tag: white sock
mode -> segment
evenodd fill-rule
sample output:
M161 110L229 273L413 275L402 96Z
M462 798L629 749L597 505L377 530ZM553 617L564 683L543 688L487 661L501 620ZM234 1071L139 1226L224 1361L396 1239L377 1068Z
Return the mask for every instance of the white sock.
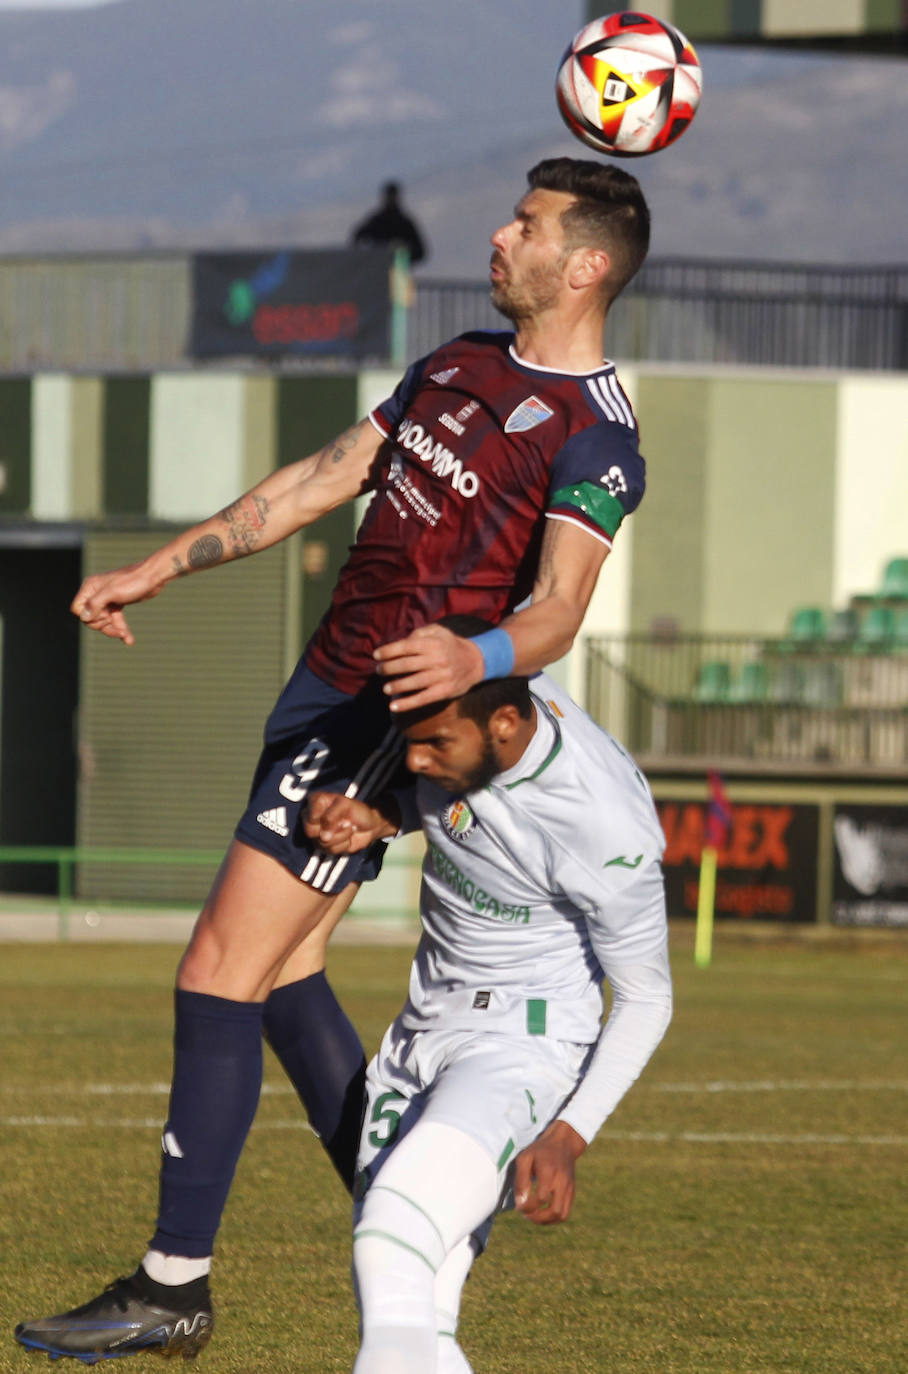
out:
M156 1250L149 1250L142 1261L142 1267L151 1279L158 1283L175 1286L183 1284L208 1274L211 1267L211 1256L202 1259L168 1255Z
M434 1333L421 1328L388 1326L375 1328L364 1338L353 1369L353 1374L436 1374L436 1354Z
M367 1192L354 1232L354 1274L362 1321L362 1343L353 1374L437 1374L439 1342L436 1303L436 1275L442 1272L449 1251L458 1253L442 1283L446 1320L456 1322L459 1292L469 1267L469 1253L458 1247L494 1207L498 1191L497 1169L493 1161L473 1139L455 1128L431 1122L419 1123L392 1153ZM444 1339L451 1374L466 1374L469 1369L451 1334Z
M440 1338L438 1344L438 1356L435 1374L473 1374L472 1367L469 1363L462 1349L455 1340Z
M462 1290L475 1257L475 1247L472 1237L467 1237L456 1245L448 1254L436 1276L434 1288L438 1337L437 1374L472 1374L471 1367L456 1339Z

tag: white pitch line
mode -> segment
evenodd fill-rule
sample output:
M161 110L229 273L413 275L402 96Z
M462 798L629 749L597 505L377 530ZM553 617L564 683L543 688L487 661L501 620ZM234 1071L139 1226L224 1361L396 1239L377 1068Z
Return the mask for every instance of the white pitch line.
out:
M800 1079L743 1081L717 1080L658 1083L640 1082L635 1092L648 1091L663 1094L713 1095L725 1093L755 1094L781 1092L908 1092L908 1080L861 1080ZM170 1083L160 1082L120 1084L110 1083L75 1084L70 1083L29 1085L28 1094L43 1093L56 1097L86 1095L99 1096L164 1096L170 1093ZM263 1097L293 1096L295 1091L290 1085L264 1084L260 1092ZM23 1091L16 1084L0 1084L0 1092L16 1093Z
M95 1083L81 1084L70 1082L59 1084L45 1084L29 1085L28 1094L43 1093L54 1096L77 1095L107 1096L150 1095L169 1095L171 1084L163 1082L120 1084ZM289 1085L274 1085L262 1084L261 1096L273 1096L294 1095L294 1089ZM0 1087L0 1092L15 1093L23 1091L21 1087L11 1083L2 1083Z
M605 1128L602 1133L602 1139L621 1140L646 1143L743 1144L768 1145L837 1145L892 1146L903 1147L908 1146L908 1136L852 1136L840 1134L770 1134L752 1133L652 1132L613 1132Z
M161 1131L164 1123L161 1117L125 1118L110 1120L70 1116L35 1116L0 1116L0 1127L47 1127L88 1128L100 1131L119 1129L133 1130L142 1129ZM254 1123L252 1130L297 1129L316 1134L307 1120L300 1119L294 1121L266 1123Z
M601 1135L603 1140L661 1144L685 1143L698 1144L871 1146L908 1147L908 1136L894 1135L883 1136L806 1133L802 1134L675 1132L631 1132L613 1131L605 1128ZM145 1118L106 1120L94 1118L35 1116L0 1117L0 1127L20 1127L79 1128L103 1131L114 1129L144 1129L160 1131L163 1125L159 1118ZM294 1120L255 1123L252 1129L257 1132L296 1130L315 1133L307 1120Z
M641 1085L647 1086L653 1091L664 1093L682 1093L697 1094L783 1092L825 1091L838 1092L867 1091L908 1091L908 1081L836 1080L805 1080L777 1081L770 1080L749 1082L719 1081L668 1083Z

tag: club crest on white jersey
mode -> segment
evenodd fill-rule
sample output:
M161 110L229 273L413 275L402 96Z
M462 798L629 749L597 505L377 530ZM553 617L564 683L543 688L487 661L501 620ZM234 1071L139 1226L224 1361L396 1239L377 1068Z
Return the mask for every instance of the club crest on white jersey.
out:
M534 395L529 397L517 406L507 418L504 427L505 433L525 432L542 423L552 416L555 412Z
M467 803L464 799L460 798L452 802L442 811L441 818L442 826L450 838L459 843L464 842L475 828L476 824L475 816Z

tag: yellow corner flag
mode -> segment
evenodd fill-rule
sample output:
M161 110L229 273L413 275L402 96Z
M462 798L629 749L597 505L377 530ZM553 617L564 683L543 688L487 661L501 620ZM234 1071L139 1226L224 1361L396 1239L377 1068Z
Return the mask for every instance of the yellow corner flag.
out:
M710 770L707 776L709 792L704 844L701 857L694 953L695 965L700 968L710 967L712 954L718 852L725 844L732 817L732 808L725 791L724 782L717 772Z
M711 961L714 917L717 858L717 849L707 844L702 851L701 857L694 956L696 967L707 968Z

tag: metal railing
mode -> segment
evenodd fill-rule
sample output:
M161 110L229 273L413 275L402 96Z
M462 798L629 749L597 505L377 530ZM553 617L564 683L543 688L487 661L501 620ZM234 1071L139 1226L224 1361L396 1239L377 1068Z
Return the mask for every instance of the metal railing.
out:
M908 265L872 268L664 259L649 261L610 311L605 347L610 357L639 361L769 365L813 368L905 370L908 366ZM0 259L0 373L27 373L43 370L136 372L197 366L187 353L191 316L191 257L183 253L146 256L125 255ZM487 283L416 278L404 352L411 361L459 332L504 325L490 304ZM287 363L287 369L333 370L353 364L327 359ZM275 370L280 364L249 361L250 368Z
M141 912L147 905L136 898L133 891L119 900L106 894L101 902L93 896L91 877L100 865L118 865L195 869L206 866L214 874L223 858L223 851L179 850L33 845L0 845L0 873L6 865L50 867L55 870L55 892L47 896L55 911L57 939L65 940L70 937L73 912L89 904L100 911L122 906L132 913ZM352 914L376 919L414 915L397 905L387 907L372 902ZM157 912L162 909L196 911L199 904L188 894L185 901L150 898L147 906ZM419 857L387 855L382 868L414 869L420 865ZM9 900L0 893L0 913ZM34 894L29 890L26 906L32 907Z
M908 369L908 267L843 268L681 259L649 261L611 309L606 332L606 352L623 360L891 370ZM486 283L420 282L416 305L410 321L409 355L420 356L443 340L467 329L503 327L489 300Z
M632 636L592 637L586 641L586 699L589 712L643 761L703 763L718 759L746 762L769 768L802 765L888 772L908 770L908 652L883 653L741 636Z

